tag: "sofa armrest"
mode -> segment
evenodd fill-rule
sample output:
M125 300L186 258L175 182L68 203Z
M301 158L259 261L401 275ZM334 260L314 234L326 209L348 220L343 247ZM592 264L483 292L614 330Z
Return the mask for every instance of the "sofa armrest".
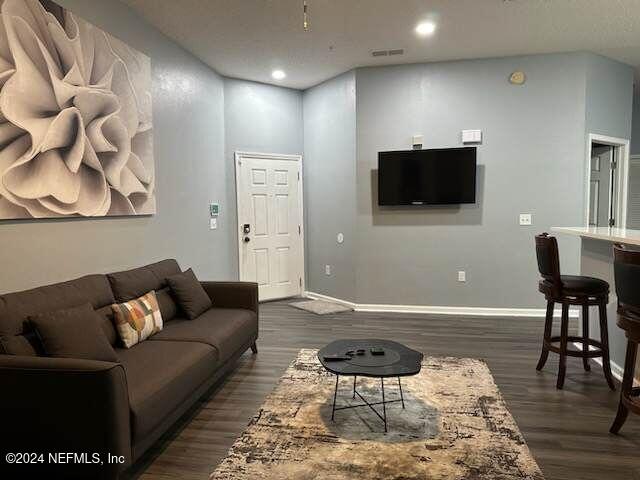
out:
M214 307L227 308L241 308L251 310L258 314L258 284L251 282L225 281L203 281L201 284L213 302Z
M5 478L30 478L34 474L47 473L41 478L114 478L131 463L130 409L124 368L120 364L100 361L62 358L0 355L0 384L2 388L0 395L0 410L2 414L2 424L0 437L0 471L15 473ZM43 463L11 464L6 463L6 453L26 453L43 454ZM50 454L86 454L86 458L65 458L64 462L54 462ZM125 459L123 464L118 461L108 463L108 454ZM98 463L94 454L99 455L102 464Z

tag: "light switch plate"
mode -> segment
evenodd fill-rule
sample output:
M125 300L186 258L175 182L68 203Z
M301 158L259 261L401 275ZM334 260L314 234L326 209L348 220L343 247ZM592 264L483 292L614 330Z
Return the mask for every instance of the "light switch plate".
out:
M458 282L466 282L466 271L458 271Z
M325 265L325 274L327 275L331 275L331 266L329 265Z
M522 226L527 226L532 225L532 214L528 213L526 214L520 214L519 217L519 224Z
M212 230L217 229L217 217L212 217L210 220L210 229Z
M482 142L482 130L462 130L462 142L465 144L478 144Z

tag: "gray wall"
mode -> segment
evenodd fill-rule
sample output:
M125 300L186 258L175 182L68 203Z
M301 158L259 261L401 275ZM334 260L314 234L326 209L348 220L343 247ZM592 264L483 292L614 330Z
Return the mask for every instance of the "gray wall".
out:
M576 225L582 222L582 191L585 136L585 99L587 56L583 54L566 54L358 69L357 74L357 196L358 205L357 302L377 303L491 307L539 307L544 303L536 289L537 274L532 235L556 225ZM459 146L461 129L483 129L484 141L478 149L478 192L476 205L452 207L378 208L376 187L377 151L410 148L412 134L424 134L425 148ZM561 238L562 266L566 272L577 272L579 267L579 244L575 241ZM506 80L515 69L525 70L528 80L524 86L513 86ZM533 213L533 227L518 226L518 213ZM467 271L467 283L457 283L457 270Z
M588 52L357 69L355 73L355 116L345 89L351 77L341 76L304 93L307 212L307 273L309 290L361 303L377 303L487 307L541 307L541 299L535 287L537 274L532 235L556 225L580 225L583 221L584 176L586 135L590 132L630 138L632 68ZM459 146L461 129L482 128L485 141L478 148L478 203L454 207L382 208L377 206L377 152L383 150L411 148L411 135L423 134L426 148ZM563 271L579 272L580 246L578 239L559 236ZM513 70L524 70L528 77L525 86L511 86L506 79ZM352 244L336 245L335 232L355 226ZM533 227L518 226L518 213L533 213ZM355 152L356 222L351 206ZM467 271L467 283L457 283L457 270ZM332 264L333 276L324 275L324 265ZM349 147L355 124L356 151Z
M586 64L586 133L594 133L627 139L631 139L631 130L633 91L633 80L634 72L632 67L599 55L585 54Z
M147 217L7 222L0 222L0 261L4 273L0 280L0 293L66 279L92 272L104 272L133 267L167 257L175 257L185 267L192 266L202 279L234 279L238 276L235 218L234 166L228 155L225 160L225 86L232 106L228 109L227 152L236 148L294 153L302 153L302 104L300 92L231 80L225 83L220 76L141 19L125 5L115 1L57 0L64 6L150 56L152 61L154 137L158 209L157 215ZM209 230L208 204L213 201L221 202L222 212L217 230Z
M306 217L306 261L307 289L315 292L350 300L355 299L356 203L356 113L355 71L351 71L304 92L304 128L305 150L304 180ZM338 245L336 237L339 232L344 234L344 243ZM325 265L331 265L331 276L325 275Z
M234 153L238 151L246 151L264 153L303 154L303 122L302 91L295 90L248 81L224 78L225 108L225 138L226 160L225 164L226 182L231 194L223 208L227 212L224 216L225 228L231 228L234 243L230 250L223 252L232 260L237 277L238 252L237 247L237 232Z
M640 155L640 85L637 83L634 91L633 110L632 137L631 148L631 155Z
M540 307L542 301L535 287L537 275L532 236L553 226L582 224L585 134L590 131L629 138L631 112L629 95L633 69L599 56L579 53L361 69L357 73L357 159L358 213L357 300L361 303L383 303L493 307ZM476 205L444 208L379 208L376 203L376 153L381 150L409 148L411 134L424 134L426 147L450 147L460 145L460 130L467 128L483 129L484 141L478 149L478 195ZM579 244L575 239L559 238L564 271L579 272ZM527 83L519 88L505 81L516 68L527 72ZM518 226L518 213L533 213L533 227ZM456 270L467 270L467 283L457 283Z

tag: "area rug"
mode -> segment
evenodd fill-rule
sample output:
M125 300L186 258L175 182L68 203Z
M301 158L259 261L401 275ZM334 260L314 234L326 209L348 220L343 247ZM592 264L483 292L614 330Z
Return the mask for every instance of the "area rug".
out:
M288 304L293 307L320 315L324 315L340 313L350 311L352 311L352 308L337 303L320 300L307 300L303 301L295 302Z
M486 364L478 359L425 357L420 375L401 379L406 408L395 402L387 406L389 432L385 434L382 422L367 407L336 411L335 422L330 421L335 377L324 370L317 358L317 350L303 349L297 356L244 432L211 476L210 480L289 479L351 480L356 479L382 480L392 479L415 480L543 480L543 476L505 404ZM370 401L380 401L380 379L358 378L357 388ZM340 379L337 406L344 406L356 401L352 399L353 377ZM387 399L398 398L397 379L387 379L384 386Z

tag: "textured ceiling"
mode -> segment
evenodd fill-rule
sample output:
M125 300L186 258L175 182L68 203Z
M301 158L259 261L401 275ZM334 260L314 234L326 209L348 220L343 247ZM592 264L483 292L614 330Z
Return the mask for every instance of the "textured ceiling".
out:
M304 89L358 66L421 62L528 54L586 50L606 55L634 66L640 66L640 0L308 0L311 32L302 30L302 0L123 0L149 22L223 75ZM436 34L428 38L418 38L412 29L422 19L434 19L438 26ZM371 50L405 48L403 56L372 58ZM286 80L274 81L270 74L276 67L287 72Z

